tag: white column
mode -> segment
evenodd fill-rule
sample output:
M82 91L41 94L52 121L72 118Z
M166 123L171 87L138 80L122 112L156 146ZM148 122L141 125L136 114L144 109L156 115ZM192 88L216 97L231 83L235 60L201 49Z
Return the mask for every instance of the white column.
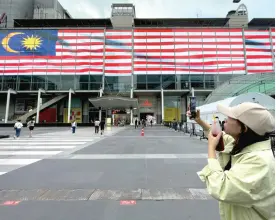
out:
M36 123L39 123L39 119L40 105L41 91L41 89L39 89L38 92L37 104L36 115Z
M68 103L68 112L67 119L67 123L70 123L71 109L71 105L72 95L72 91L70 88L69 92Z
M5 118L5 123L9 122L8 121L9 110L10 102L11 89L9 89L7 95L6 107Z
M162 87L161 92L161 107L162 119L162 123L164 123L164 92Z
M102 109L100 109L99 112L99 120L101 123L102 117ZM103 94L103 90L101 87L100 92L100 96L101 98Z
M130 121L131 119L130 125L134 125L133 120L133 106L132 109L130 111ZM133 99L133 88L131 89L130 98Z

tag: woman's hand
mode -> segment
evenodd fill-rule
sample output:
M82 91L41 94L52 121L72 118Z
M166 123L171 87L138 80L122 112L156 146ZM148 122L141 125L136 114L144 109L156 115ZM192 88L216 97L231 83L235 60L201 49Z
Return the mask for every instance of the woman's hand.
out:
M192 119L197 122L200 121L200 110L198 110L196 111L196 115L195 119ZM192 116L190 110L190 109L188 106L188 111L186 112L186 116L189 117L190 120Z
M209 135L208 136L208 158L216 158L216 152L215 154L216 148L219 142L222 135L222 132L220 132L217 136L213 136L212 132L210 131Z

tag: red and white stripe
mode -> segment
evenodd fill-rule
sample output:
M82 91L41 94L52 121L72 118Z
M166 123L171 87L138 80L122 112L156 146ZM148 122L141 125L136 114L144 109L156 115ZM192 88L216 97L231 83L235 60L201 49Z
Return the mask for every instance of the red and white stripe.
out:
M19 74L26 75L56 75L60 74L65 75L96 74L100 75L104 74L108 76L113 75L131 75L133 70L133 74L217 74L236 74L245 73L246 69L245 65L243 44L242 29L216 29L212 28L194 29L142 29L128 30L79 29L67 30L58 30L58 37L70 44L68 45L62 45L57 42L56 47L56 56L10 56L0 57L0 74L11 75L15 75ZM258 47L246 45L247 71L250 73L269 72L273 70L272 55L271 51L262 51ZM267 48L271 48L269 31L245 30L245 39L257 41L265 42ZM122 46L118 44L105 44L104 39L119 42ZM273 46L275 52L275 29L272 29L273 38ZM134 53L132 69L132 46Z
M119 42L125 46L121 46L123 47L106 44L105 49L105 67L104 69L105 75L109 76L114 75L131 75L132 73L132 55L131 51L132 47L132 31L130 30L121 31L115 30L106 30L106 40L109 40Z
M266 31L246 30L245 29L244 34L245 39L252 40L252 41L261 42L265 44L264 46L256 46L246 45L246 50L247 70L248 74L261 73L270 72L274 71L273 68L273 62L272 55L271 50L272 52L270 37L270 31L268 30ZM275 46L275 39L273 43ZM264 51L264 49L266 50L268 51ZM275 30L274 33L275 35Z
M134 32L134 53L145 53L150 58L146 60L142 58L134 58L134 74L184 74L203 73L207 74L222 73L243 73L245 68L242 33L242 29L158 29L151 30L147 29L136 29Z

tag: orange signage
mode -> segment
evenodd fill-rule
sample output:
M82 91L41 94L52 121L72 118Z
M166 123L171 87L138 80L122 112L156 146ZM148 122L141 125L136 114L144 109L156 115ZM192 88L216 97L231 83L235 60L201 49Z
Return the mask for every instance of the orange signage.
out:
M152 103L147 99L142 103L142 106L147 107L152 107Z

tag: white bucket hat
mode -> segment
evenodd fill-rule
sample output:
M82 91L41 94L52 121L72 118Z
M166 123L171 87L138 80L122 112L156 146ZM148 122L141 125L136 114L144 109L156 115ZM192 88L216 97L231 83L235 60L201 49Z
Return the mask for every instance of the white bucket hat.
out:
M243 103L233 107L227 107L220 104L218 104L217 108L219 112L231 118L239 120L241 122L247 126L256 133L262 136L266 134L275 130L275 120L271 113L265 108L262 106L256 103L249 102L245 102Z

